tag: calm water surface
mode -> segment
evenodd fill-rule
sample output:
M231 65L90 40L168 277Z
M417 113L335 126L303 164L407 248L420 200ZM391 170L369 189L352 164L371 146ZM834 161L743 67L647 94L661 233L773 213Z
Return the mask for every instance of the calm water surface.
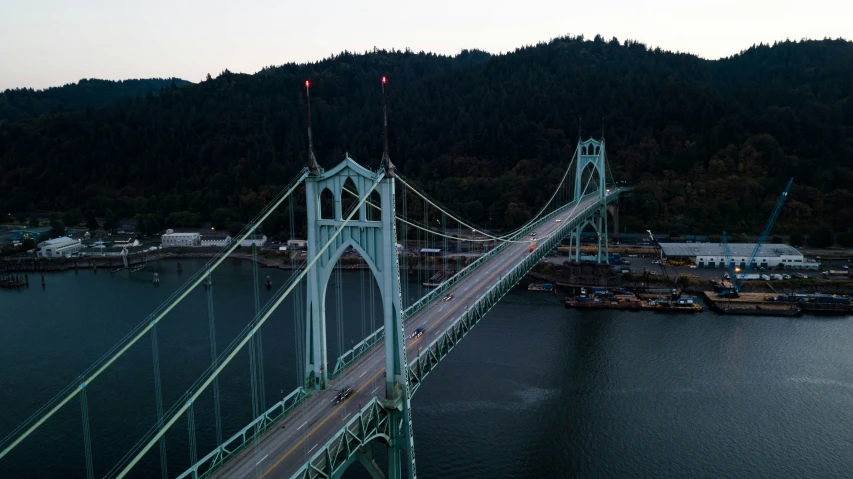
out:
M853 321L841 319L726 317L708 313L682 316L624 312L581 312L563 309L559 295L529 292L520 287L510 292L423 384L413 402L416 453L420 477L668 477L691 478L748 477L850 477L853 462ZM179 276L174 263L162 262L141 273L73 272L47 275L44 291L32 276L30 289L0 293L0 437L9 432L105 352L175 290L203 262L186 260ZM96 477L104 476L150 425L155 417L151 340L147 337L91 386L89 393ZM205 294L200 290L193 293L157 327L165 406L170 407L211 362ZM85 477L80 406L76 399L0 464L0 477ZM214 279L217 344L221 351L244 327L254 306L250 263L226 262ZM291 391L297 383L293 302L285 301L263 329L267 405L278 399L281 390ZM248 354L241 354L221 380L224 433L229 437L252 417ZM360 272L343 272L340 293L346 305L342 335L345 349L370 329L370 301L359 302L363 296ZM181 419L167 436L170 477L182 472L189 463L186 420ZM195 411L200 457L213 448L212 394L204 394ZM327 296L330 362L339 351L335 283ZM157 453L147 455L134 477L159 477ZM277 289L290 274L262 268L261 276L271 275ZM160 270L161 287L151 286L151 271ZM380 307L376 300L372 327L379 326ZM357 465L346 476L367 477ZM262 289L261 303L273 295Z

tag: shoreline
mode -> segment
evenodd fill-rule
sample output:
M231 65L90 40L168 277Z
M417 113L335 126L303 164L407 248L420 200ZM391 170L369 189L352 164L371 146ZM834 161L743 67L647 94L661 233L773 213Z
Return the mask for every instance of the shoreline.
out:
M7 259L0 261L0 274L11 273L45 273L92 269L109 269L124 268L124 263L121 256L90 256L82 258L33 258ZM146 263L167 260L194 259L207 259L215 257L219 250L209 251L187 250L176 249L172 251L166 250L139 253L128 257L128 267L138 266ZM259 254L257 258L259 267L288 270L301 269L305 262L303 258L297 258L296 262L290 259L268 258ZM367 268L367 263L360 258L344 258L343 269L352 269ZM427 271L436 272L442 269L441 264L424 266L420 265L410 266L409 271ZM240 260L251 261L253 256L249 253L233 252L227 257ZM454 262L448 262L448 269L454 271L465 267L465 263L458 265Z

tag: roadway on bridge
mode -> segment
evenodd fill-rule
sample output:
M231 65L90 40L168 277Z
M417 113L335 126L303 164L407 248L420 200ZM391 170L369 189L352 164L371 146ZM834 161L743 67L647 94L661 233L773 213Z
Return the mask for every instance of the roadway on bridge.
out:
M256 468L264 478L289 478L299 470L313 454L336 435L360 408L374 397L384 398L384 349L380 344L341 373L329 390L316 392L262 437L256 448L252 445L230 460L215 473L214 478L257 477ZM529 254L529 243L510 245L491 260L447 291L454 298L446 302L439 299L424 308L407 323L405 330L407 338L418 328L424 328L425 332L421 337L407 340L407 361L411 362L419 350L430 344L435 338L458 320L469 305L473 303L515 265L522 256ZM536 229L537 238L543 238L553 233L560 225L556 220L567 221L576 213L596 202L598 198L589 198L575 209L570 208ZM355 392L345 401L335 405L334 398L342 386L352 386ZM413 411L413 427L417 432L417 413Z

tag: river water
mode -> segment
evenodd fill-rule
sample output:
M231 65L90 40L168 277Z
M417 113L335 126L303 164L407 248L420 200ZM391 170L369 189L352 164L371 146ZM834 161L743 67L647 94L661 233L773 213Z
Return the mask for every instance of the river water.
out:
M726 317L707 312L695 315L666 315L644 312L564 310L560 295L517 288L510 292L426 380L413 401L416 456L420 477L668 477L691 478L748 477L849 477L853 466L853 323L847 318ZM118 341L202 265L203 261L181 260L184 271L179 275L173 262L160 262L139 273L69 272L47 275L44 289L33 276L29 289L0 292L0 438L8 433ZM106 475L156 418L151 341L147 336L87 389L96 477ZM198 288L157 327L164 403L168 409L211 362L205 290ZM0 477L86 477L80 403L76 398L0 464ZM293 304L287 299L263 329L266 403L271 404L298 383ZM250 262L227 261L214 276L216 334L220 351L245 325L254 307ZM369 288L359 272L343 271L339 290L334 279L327 296L330 362L338 355L337 291L344 303L343 345L359 340L370 325L370 301L359 302ZM220 380L225 436L229 436L252 418L248 354L240 354ZM178 475L190 462L186 419L181 419L167 436L169 476ZM203 394L194 408L199 457L211 450L215 441L211 394ZM159 477L159 457L155 452L146 456L132 477ZM271 275L277 290L290 273L262 268L261 276ZM158 271L162 282L156 289L151 283L152 271ZM376 300L372 326L379 326L380 307ZM346 476L367 477L357 465ZM261 304L273 296L262 288Z

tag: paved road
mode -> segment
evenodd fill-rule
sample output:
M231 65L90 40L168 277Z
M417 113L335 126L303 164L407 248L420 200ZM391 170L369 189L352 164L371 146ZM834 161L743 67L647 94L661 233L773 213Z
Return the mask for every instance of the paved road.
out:
M289 478L338 432L358 409L373 398L384 396L384 348L377 347L349 367L337 378L331 390L316 392L295 410L277 424L276 429L267 432L257 444L248 448L227 462L214 476L223 478L256 477L257 469L263 478ZM418 328L425 328L425 333L419 338L407 340L407 359L410 363L420 348L426 347L442 332L458 320L469 304L473 303L527 254L530 242L511 245L447 292L454 297L449 301L434 301L410 320L405 329L407 337ZM334 400L337 389L345 385L354 386L355 392L345 402L335 405ZM555 218L536 229L538 239L549 235L560 225ZM575 210L570 209L557 217L564 221L596 201L589 198Z

